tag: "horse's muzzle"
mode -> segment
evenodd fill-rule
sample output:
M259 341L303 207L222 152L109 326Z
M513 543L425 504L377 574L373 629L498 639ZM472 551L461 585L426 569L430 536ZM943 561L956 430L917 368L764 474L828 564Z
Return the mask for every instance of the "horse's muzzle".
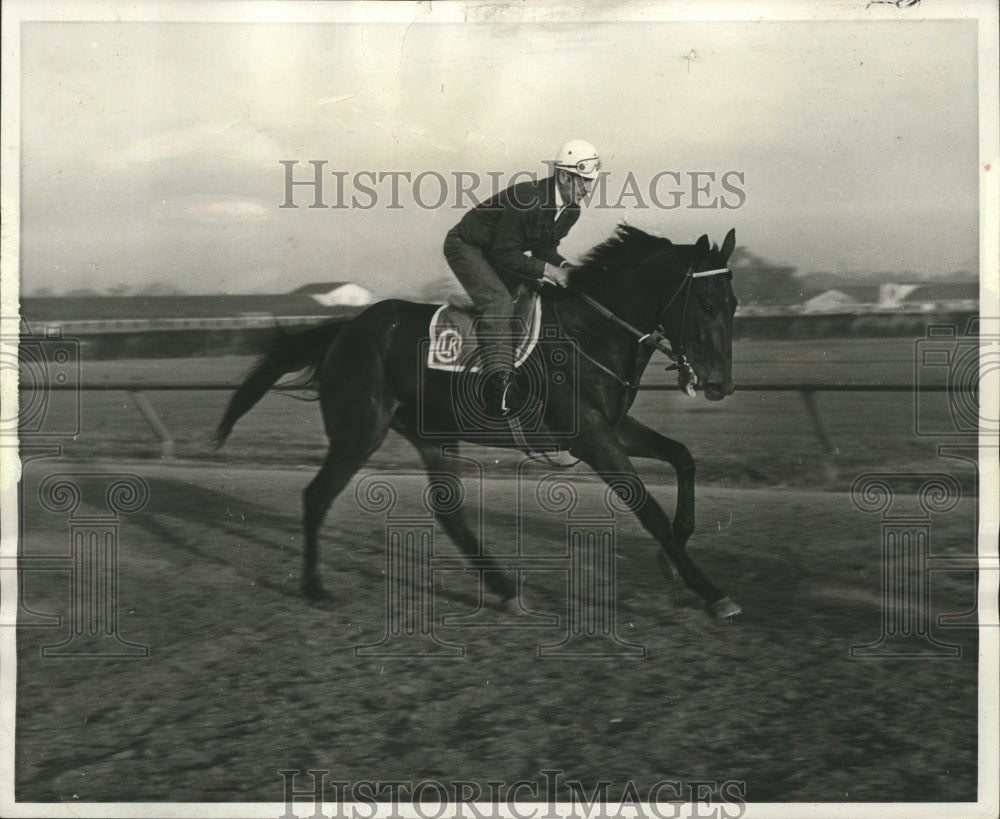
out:
M713 401L719 401L723 399L728 395L732 393L732 389L727 389L722 385L717 382L708 382L703 389L704 394L707 399Z

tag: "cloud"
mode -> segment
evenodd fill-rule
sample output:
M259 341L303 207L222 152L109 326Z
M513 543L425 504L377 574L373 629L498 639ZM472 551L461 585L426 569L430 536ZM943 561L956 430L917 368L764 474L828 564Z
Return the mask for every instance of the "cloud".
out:
M149 215L154 218L161 218L209 223L255 222L267 219L270 212L268 205L259 199L247 197L225 196L191 195L161 200L150 207Z
M120 167L130 167L165 162L190 157L221 157L240 164L272 169L277 159L286 155L286 150L267 134L234 121L205 123L186 128L166 131L136 139L123 149L112 149L104 152L101 157L105 163Z

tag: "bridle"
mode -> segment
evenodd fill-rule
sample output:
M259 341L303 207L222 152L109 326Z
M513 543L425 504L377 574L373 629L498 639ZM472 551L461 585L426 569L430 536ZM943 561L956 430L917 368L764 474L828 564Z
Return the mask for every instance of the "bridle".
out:
M660 312L654 330L643 332L582 291L568 284L565 289L610 321L634 336L638 342L632 368L632 376L626 380L585 352L577 345L578 354L609 375L627 390L616 425L624 417L629 407L628 392L637 392L641 366L639 352L644 344L664 354L674 362L665 368L668 372L677 369L681 374L685 392L690 396L694 396L697 379L692 366L684 353L684 346L688 300L693 279L712 276L731 272L728 267L696 272L690 266L683 281ZM675 351L667 344L668 340L663 324L666 313L683 292L684 305L679 349ZM511 424L512 435L522 450L530 454L531 449L518 424ZM568 469L579 463L579 459L571 464L559 464L545 452L541 452L541 458L553 468ZM552 302L557 322L566 331L558 311L558 299Z
M687 310L692 280L731 272L728 267L696 272L690 266L683 281L660 312L654 329L644 332L627 322L612 311L585 293L570 285L565 288L597 312L636 338L638 342L632 376L627 381L578 347L578 353L613 378L630 391L638 390L639 349L644 345L664 354L674 363L664 368L668 371L679 370L686 394L694 396L697 377L685 353ZM669 344L663 324L667 311L683 293L684 299L678 349L674 350ZM556 316L558 321L558 310L556 304Z

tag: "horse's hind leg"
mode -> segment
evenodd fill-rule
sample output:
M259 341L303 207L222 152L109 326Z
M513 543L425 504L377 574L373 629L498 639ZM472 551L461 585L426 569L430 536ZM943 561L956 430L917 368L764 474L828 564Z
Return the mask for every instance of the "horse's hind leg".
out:
M338 360L335 349L324 366L320 399L329 445L323 466L303 492L305 546L303 588L307 596L318 598L326 596L321 582L318 568L319 530L333 501L372 454L384 441L397 406L385 381L378 352L369 348L367 355ZM351 385L350 389L339 389L341 383Z
M336 441L331 441L322 467L303 493L305 550L304 559L303 591L309 598L318 599L326 596L317 566L318 558L318 534L324 519L333 501L365 462L368 454L359 452L356 448L343 445Z
M486 586L504 602L517 596L517 584L510 576L496 565L492 557L482 552L480 540L469 526L460 504L453 501L462 497L464 491L461 485L462 460L446 454L449 449L457 449L458 442L444 443L423 441L405 430L400 430L417 449L427 470L433 491L427 493L435 516L449 536L466 556L476 559L478 564L485 566L484 577Z

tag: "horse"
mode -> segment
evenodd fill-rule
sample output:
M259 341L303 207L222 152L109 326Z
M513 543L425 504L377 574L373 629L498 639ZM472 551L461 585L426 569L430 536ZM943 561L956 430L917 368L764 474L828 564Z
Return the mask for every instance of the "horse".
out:
M693 394L700 389L708 400L717 401L732 393L732 322L737 303L727 262L735 246L735 230L730 230L720 248L703 235L692 245L681 245L623 224L607 240L592 249L572 271L568 287L541 286L541 325L558 333L554 341L562 361L571 356L576 364L547 384L538 427L548 448L568 453L593 468L660 545L656 561L668 580L679 576L703 600L708 613L721 620L743 610L707 578L687 553L686 545L695 528L695 462L687 447L629 417L642 375L655 349L673 357L680 387ZM475 394L475 373L430 370L420 352L427 344L430 319L439 306L392 299L374 303L352 318L325 323L302 333L280 335L232 395L214 436L221 447L237 421L286 374L303 372L306 385L316 388L329 445L322 466L303 492L304 555L303 592L310 598L327 598L318 570L319 530L333 501L393 429L414 445L430 477L460 472L451 458L460 441L478 441L475 425L460 417L460 397ZM460 508L449 505L434 509L436 518L461 551L483 568L487 588L505 602L517 596L517 583L484 555ZM653 458L669 463L677 474L677 500L673 522L645 489L632 458ZM531 450L517 423L503 423L492 430L489 445ZM541 355L538 345L525 364Z

